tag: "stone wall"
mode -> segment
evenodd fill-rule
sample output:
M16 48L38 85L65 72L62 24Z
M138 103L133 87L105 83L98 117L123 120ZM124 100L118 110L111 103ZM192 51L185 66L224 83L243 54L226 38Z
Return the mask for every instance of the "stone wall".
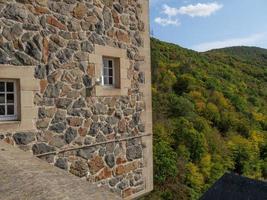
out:
M39 81L39 90L35 95L33 102L38 111L34 130L21 130L14 132L8 130L0 132L0 139L26 150L56 166L68 171L93 183L109 186L111 190L125 197L133 197L151 190L151 175L148 171L152 171L151 154L151 115L145 112L151 112L151 100L147 88L150 88L150 61L148 44L148 19L147 15L148 1L139 0L0 0L0 64L20 67L27 66L35 66L35 74L28 74ZM95 77L95 64L89 61L89 54L94 54L95 45L109 46L124 49L130 62L130 66L127 70L127 76L131 83L128 89L128 95L122 96L97 96L94 89Z

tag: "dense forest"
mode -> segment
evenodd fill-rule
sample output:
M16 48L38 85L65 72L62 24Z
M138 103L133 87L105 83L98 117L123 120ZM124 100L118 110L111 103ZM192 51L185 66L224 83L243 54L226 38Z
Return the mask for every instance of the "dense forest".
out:
M256 179L267 180L267 50L253 47L237 47L214 50L204 53L200 53L151 38L153 93L154 152L154 171L155 191L143 199L152 200L197 199L219 178L228 171Z

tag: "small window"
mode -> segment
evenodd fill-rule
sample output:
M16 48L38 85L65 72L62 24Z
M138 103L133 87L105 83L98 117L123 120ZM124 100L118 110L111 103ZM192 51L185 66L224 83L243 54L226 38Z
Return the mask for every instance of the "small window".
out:
M15 120L17 120L17 97L16 92L17 90L16 85L16 81L14 80L1 80L0 78L0 121Z
M111 58L103 58L103 62L102 77L102 84L105 86L113 86L114 88L115 84L115 60Z

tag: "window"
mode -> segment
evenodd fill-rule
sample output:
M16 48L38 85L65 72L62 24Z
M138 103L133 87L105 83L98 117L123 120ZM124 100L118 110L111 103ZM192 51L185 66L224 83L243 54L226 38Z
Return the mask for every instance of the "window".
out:
M111 58L105 58L104 56L103 61L102 78L102 84L105 86L113 86L114 88L115 84L115 60Z
M17 119L17 100L16 89L17 91L16 85L16 81L14 80L1 80L0 78L0 121L15 120Z

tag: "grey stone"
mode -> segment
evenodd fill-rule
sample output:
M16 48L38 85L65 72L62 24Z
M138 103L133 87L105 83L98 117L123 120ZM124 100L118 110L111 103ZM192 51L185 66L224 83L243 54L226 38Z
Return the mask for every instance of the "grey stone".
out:
M72 103L72 99L64 98L58 98L56 101L56 107L58 108L65 109Z
M124 180L121 181L117 186L120 190L124 190L125 189L129 186L128 181L124 179Z
M72 40L68 42L67 47L74 50L79 50L79 45L78 41Z
M98 132L101 126L101 124L97 122L93 122L91 126L89 131L89 135L95 136Z
M55 147L59 148L63 147L66 143L64 139L64 136L60 135L55 135L51 140L49 143L50 145Z
M88 147L90 148L86 148L80 149L77 153L77 155L83 158L89 160L87 159L91 159L93 157L94 153L96 150L94 147Z
M119 119L118 121L118 118L112 116L108 116L110 117L107 117L106 122L109 124L113 125L117 123L118 123Z
M84 75L86 76L83 76L83 83L86 88L91 88L92 86L92 77L91 79L88 75Z
M134 113L134 110L130 108L127 109L126 108L123 112L125 116L128 116Z
M79 98L78 100L74 102L73 106L74 110L76 108L82 108L86 106L85 101L83 98Z
M68 62L71 58L73 54L73 50L69 49L65 49L60 51L56 54L56 56L59 60L61 64L64 64Z
M0 64L4 64L8 62L8 54L7 54L3 51L0 49Z
M106 124L105 126L102 126L101 131L105 134L110 134L114 131L113 130L110 124Z
M33 153L34 155L41 154L49 152L55 151L55 148L48 145L44 143L37 143L39 144L34 144L32 148Z
M70 127L71 128L68 128L64 136L65 140L68 144L72 142L75 138L77 135L77 130L74 129Z
M83 42L81 44L81 50L85 52L89 52L89 53L93 52L94 48L91 42L87 41Z
M136 159L142 158L142 147L139 145L135 146L129 146L126 151L126 156L129 161L132 161Z
M93 143L93 139L91 137L87 137L84 139L84 143L85 145L89 145Z
M99 133L96 137L96 142L105 142L106 140L105 136L103 134Z
M18 4L7 4L6 8L3 11L3 16L6 18L14 20L21 22L26 22L27 20L27 15L28 17L26 10L22 5Z
M117 12L121 14L123 12L123 8L119 3L115 3L114 5L113 3L113 6Z
M120 180L118 177L115 177L109 180L109 184L111 187L115 187L116 185Z
M111 168L113 168L115 165L115 158L113 154L107 154L105 157L105 161L107 165Z
M18 51L18 52L15 53L15 57L22 63L20 64L27 65L35 65L37 64L36 61L35 61L30 57L27 55L23 53Z
M55 166L64 170L68 170L68 163L66 158L58 158L55 163Z
M144 84L145 82L145 74L142 72L140 72L138 76L138 80L139 82Z
M14 141L15 141L17 145L26 145L30 143L35 140L35 136L34 133L30 132L18 132L20 133L16 133L13 135Z
M108 110L107 106L101 103L96 103L95 105L94 103L93 112L95 114L106 114Z
M35 78L42 79L44 79L46 76L46 67L43 65L38 65L37 67L36 65L35 71L35 75L34 73Z
M107 30L112 27L112 20L113 22L112 18L112 15L110 9L106 7L104 7L103 11L103 15L105 30Z
M33 41L40 51L42 50L42 37L38 34L37 34L33 37Z
M30 31L38 31L40 27L38 26L40 25L37 25L29 23L24 23L23 25L23 29Z
M57 133L63 133L66 128L66 123L64 122L65 123L60 122L62 123L58 123L52 124L49 128L49 130L53 131Z
M105 45L105 42L101 36L95 33L92 33L92 34L89 39L91 39L89 40L95 44L101 45Z
M64 110L58 110L55 115L51 123L54 123L52 124L57 123L63 122L61 123L65 122L66 118L66 116L67 112Z
M55 98L59 96L60 91L60 87L56 84L57 85L51 84L49 84L46 89L44 95L44 97L53 98Z
M69 25L68 23L68 27L67 25L69 31L73 31L76 32L81 30L81 28L80 24L78 20L72 19L71 21L70 19Z

